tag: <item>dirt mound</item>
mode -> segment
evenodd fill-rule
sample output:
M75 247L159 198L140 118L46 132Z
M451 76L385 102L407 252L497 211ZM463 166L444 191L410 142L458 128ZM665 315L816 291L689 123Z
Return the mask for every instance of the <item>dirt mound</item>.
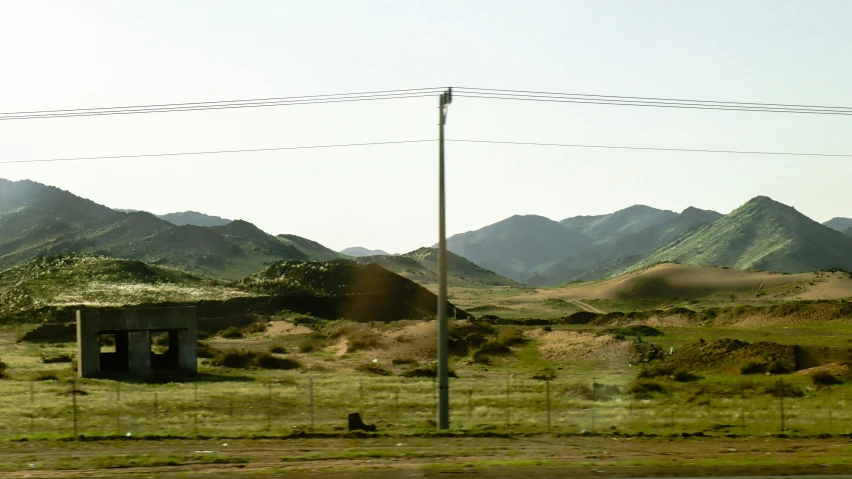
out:
M707 341L701 341L678 348L665 360L676 363L679 367L693 371L714 370L740 373L742 367L750 363L755 364L776 363L784 369L791 371L795 369L794 347L770 342L751 343L729 338L724 338L719 340Z
M635 353L632 341L619 340L612 335L601 335L590 333L571 331L546 331L539 329L526 333L529 338L537 340L539 353L542 358L551 361L557 362L586 359L619 361L628 364Z
M819 373L828 373L835 377L847 379L852 379L852 370L850 370L850 366L846 364L834 362L815 367L797 371L797 374L809 376L812 376Z

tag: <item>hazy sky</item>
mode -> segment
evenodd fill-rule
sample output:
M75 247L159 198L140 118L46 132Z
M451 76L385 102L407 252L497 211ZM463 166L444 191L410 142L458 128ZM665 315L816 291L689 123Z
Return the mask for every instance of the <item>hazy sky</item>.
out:
M0 5L0 108L1 112L252 98L447 86L778 103L852 106L852 1L758 1L496 1L92 1L80 2L1 0ZM0 178L33 180L59 187L111 207L149 210L156 213L191 210L250 221L271 233L296 233L337 249L357 245L401 252L437 242L437 144L422 144L172 158L0 165ZM557 220L580 214L603 214L637 203L679 211L690 205L726 213L756 195L769 195L820 221L852 214L849 188L852 160L455 144L447 145L448 227L450 234L476 229L514 214L540 214ZM436 98L200 112L0 122L0 161L437 138ZM457 98L450 109L446 137L568 143L838 153L852 153L852 117L700 111L518 102Z

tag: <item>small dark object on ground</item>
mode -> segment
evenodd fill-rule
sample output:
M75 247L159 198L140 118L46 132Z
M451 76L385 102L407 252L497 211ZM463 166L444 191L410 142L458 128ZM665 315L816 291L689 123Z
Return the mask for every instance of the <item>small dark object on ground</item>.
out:
M270 369L287 370L298 369L302 367L302 364L298 361L292 358L283 358L272 355L268 353L259 353L255 359L255 364L259 367L266 369Z
M400 375L407 378L419 378L423 377L436 378L437 376L437 369L434 367L427 368L416 368L406 372ZM458 378L457 374L453 370L449 370L448 376L454 378Z
M46 364L59 363L69 363L73 361L73 359L70 355L64 354L60 354L56 356L42 356L42 362Z
M277 345L270 347L270 353L277 354L287 354L287 351L283 346Z
M410 357L407 357L403 358L393 358L392 360L392 364L395 365L412 365L416 366L419 362L415 359Z
M392 373L378 364L370 363L364 363L356 366L355 370L366 373L376 375L384 376L388 376L392 375Z
M374 425L369 425L364 423L359 413L352 413L348 415L348 427L349 431L359 431L376 432L378 428Z
M51 371L40 371L35 378L36 381L57 380L59 379L57 374L55 372Z

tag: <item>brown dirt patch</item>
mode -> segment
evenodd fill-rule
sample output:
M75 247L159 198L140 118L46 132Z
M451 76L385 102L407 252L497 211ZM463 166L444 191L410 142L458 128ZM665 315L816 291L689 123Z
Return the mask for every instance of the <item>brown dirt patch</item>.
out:
M527 332L527 336L538 341L538 348L540 356L545 360L557 362L588 359L597 360L613 360L622 361L626 364L631 359L633 345L632 341L617 340L614 336L572 331L552 331L548 332L539 329Z

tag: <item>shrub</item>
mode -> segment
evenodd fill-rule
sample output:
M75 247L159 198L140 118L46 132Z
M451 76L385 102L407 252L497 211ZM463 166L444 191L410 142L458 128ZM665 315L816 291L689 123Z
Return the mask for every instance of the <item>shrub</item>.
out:
M279 345L275 345L270 348L270 353L277 354L287 354L287 351L283 346Z
M476 350L472 356L473 362L480 364L487 365L491 364L492 358L490 354L481 350Z
M243 333L237 328L232 326L228 328L217 333L220 337L228 339L238 339L243 338Z
M282 358L266 353L261 353L256 356L254 361L257 366L266 369L290 370L294 369L298 369L302 367L302 364L298 361L292 358Z
M672 375L672 379L679 382L693 382L700 379L702 377L688 371L683 370L679 370Z
M437 377L437 365L432 365L428 367L416 368L406 372L401 375L402 377L411 378L418 378L422 377L435 378ZM451 369L448 372L448 376L452 378L458 378L457 374Z
M231 349L233 350L220 351L213 359L212 364L216 366L222 366L230 368L235 368L244 369L250 367L254 362L255 354L245 350L239 351Z
M59 380L58 376L55 372L51 371L40 371L33 380L39 381L54 380Z
M811 377L813 384L823 386L828 386L840 384L844 381L839 378L826 371L821 371L814 373Z
M804 396L804 391L798 386L794 384L776 382L764 388L764 392L775 397L800 397Z
M61 363L70 363L74 360L70 355L66 354L60 354L55 356L43 356L41 360L44 364Z
M254 322L242 328L242 332L246 334L257 333L262 333L266 332L268 328L268 323Z
M504 329L499 332L496 341L499 345L500 344L507 346L512 346L517 345L524 344L528 341L524 336L522 331L517 328L511 328L509 329Z
M355 330L350 332L347 336L348 343L347 350L348 353L364 350L375 349L381 345L381 338L376 334L371 331L363 330Z
M409 357L405 357L403 358L393 358L392 360L392 364L395 365L414 365L414 366L418 365L418 361L416 359Z
M354 369L357 371L375 375L386 376L392 375L392 373L386 369L377 364L371 363L364 363L359 365Z
M202 358L213 358L217 355L218 351L207 344L197 340L197 357Z
M299 341L298 346L300 352L305 353L309 353L324 346L324 339L318 335L314 334L304 335Z
M532 375L531 378L535 380L552 380L556 378L555 371L551 368L547 368L544 370L539 372Z
M650 398L653 394L666 392L664 386L658 382L646 380L635 380L630 386L627 392L638 398Z
M637 377L641 379L648 379L663 376L667 377L672 376L675 372L675 365L671 364L667 364L657 364L650 367L640 370Z
M6 370L7 369L7 365L1 360L0 361L0 372L2 372Z
M745 375L756 374L763 374L768 373L777 375L780 374L786 374L790 373L789 369L785 367L780 361L761 362L752 360L748 362L740 368L741 374Z

